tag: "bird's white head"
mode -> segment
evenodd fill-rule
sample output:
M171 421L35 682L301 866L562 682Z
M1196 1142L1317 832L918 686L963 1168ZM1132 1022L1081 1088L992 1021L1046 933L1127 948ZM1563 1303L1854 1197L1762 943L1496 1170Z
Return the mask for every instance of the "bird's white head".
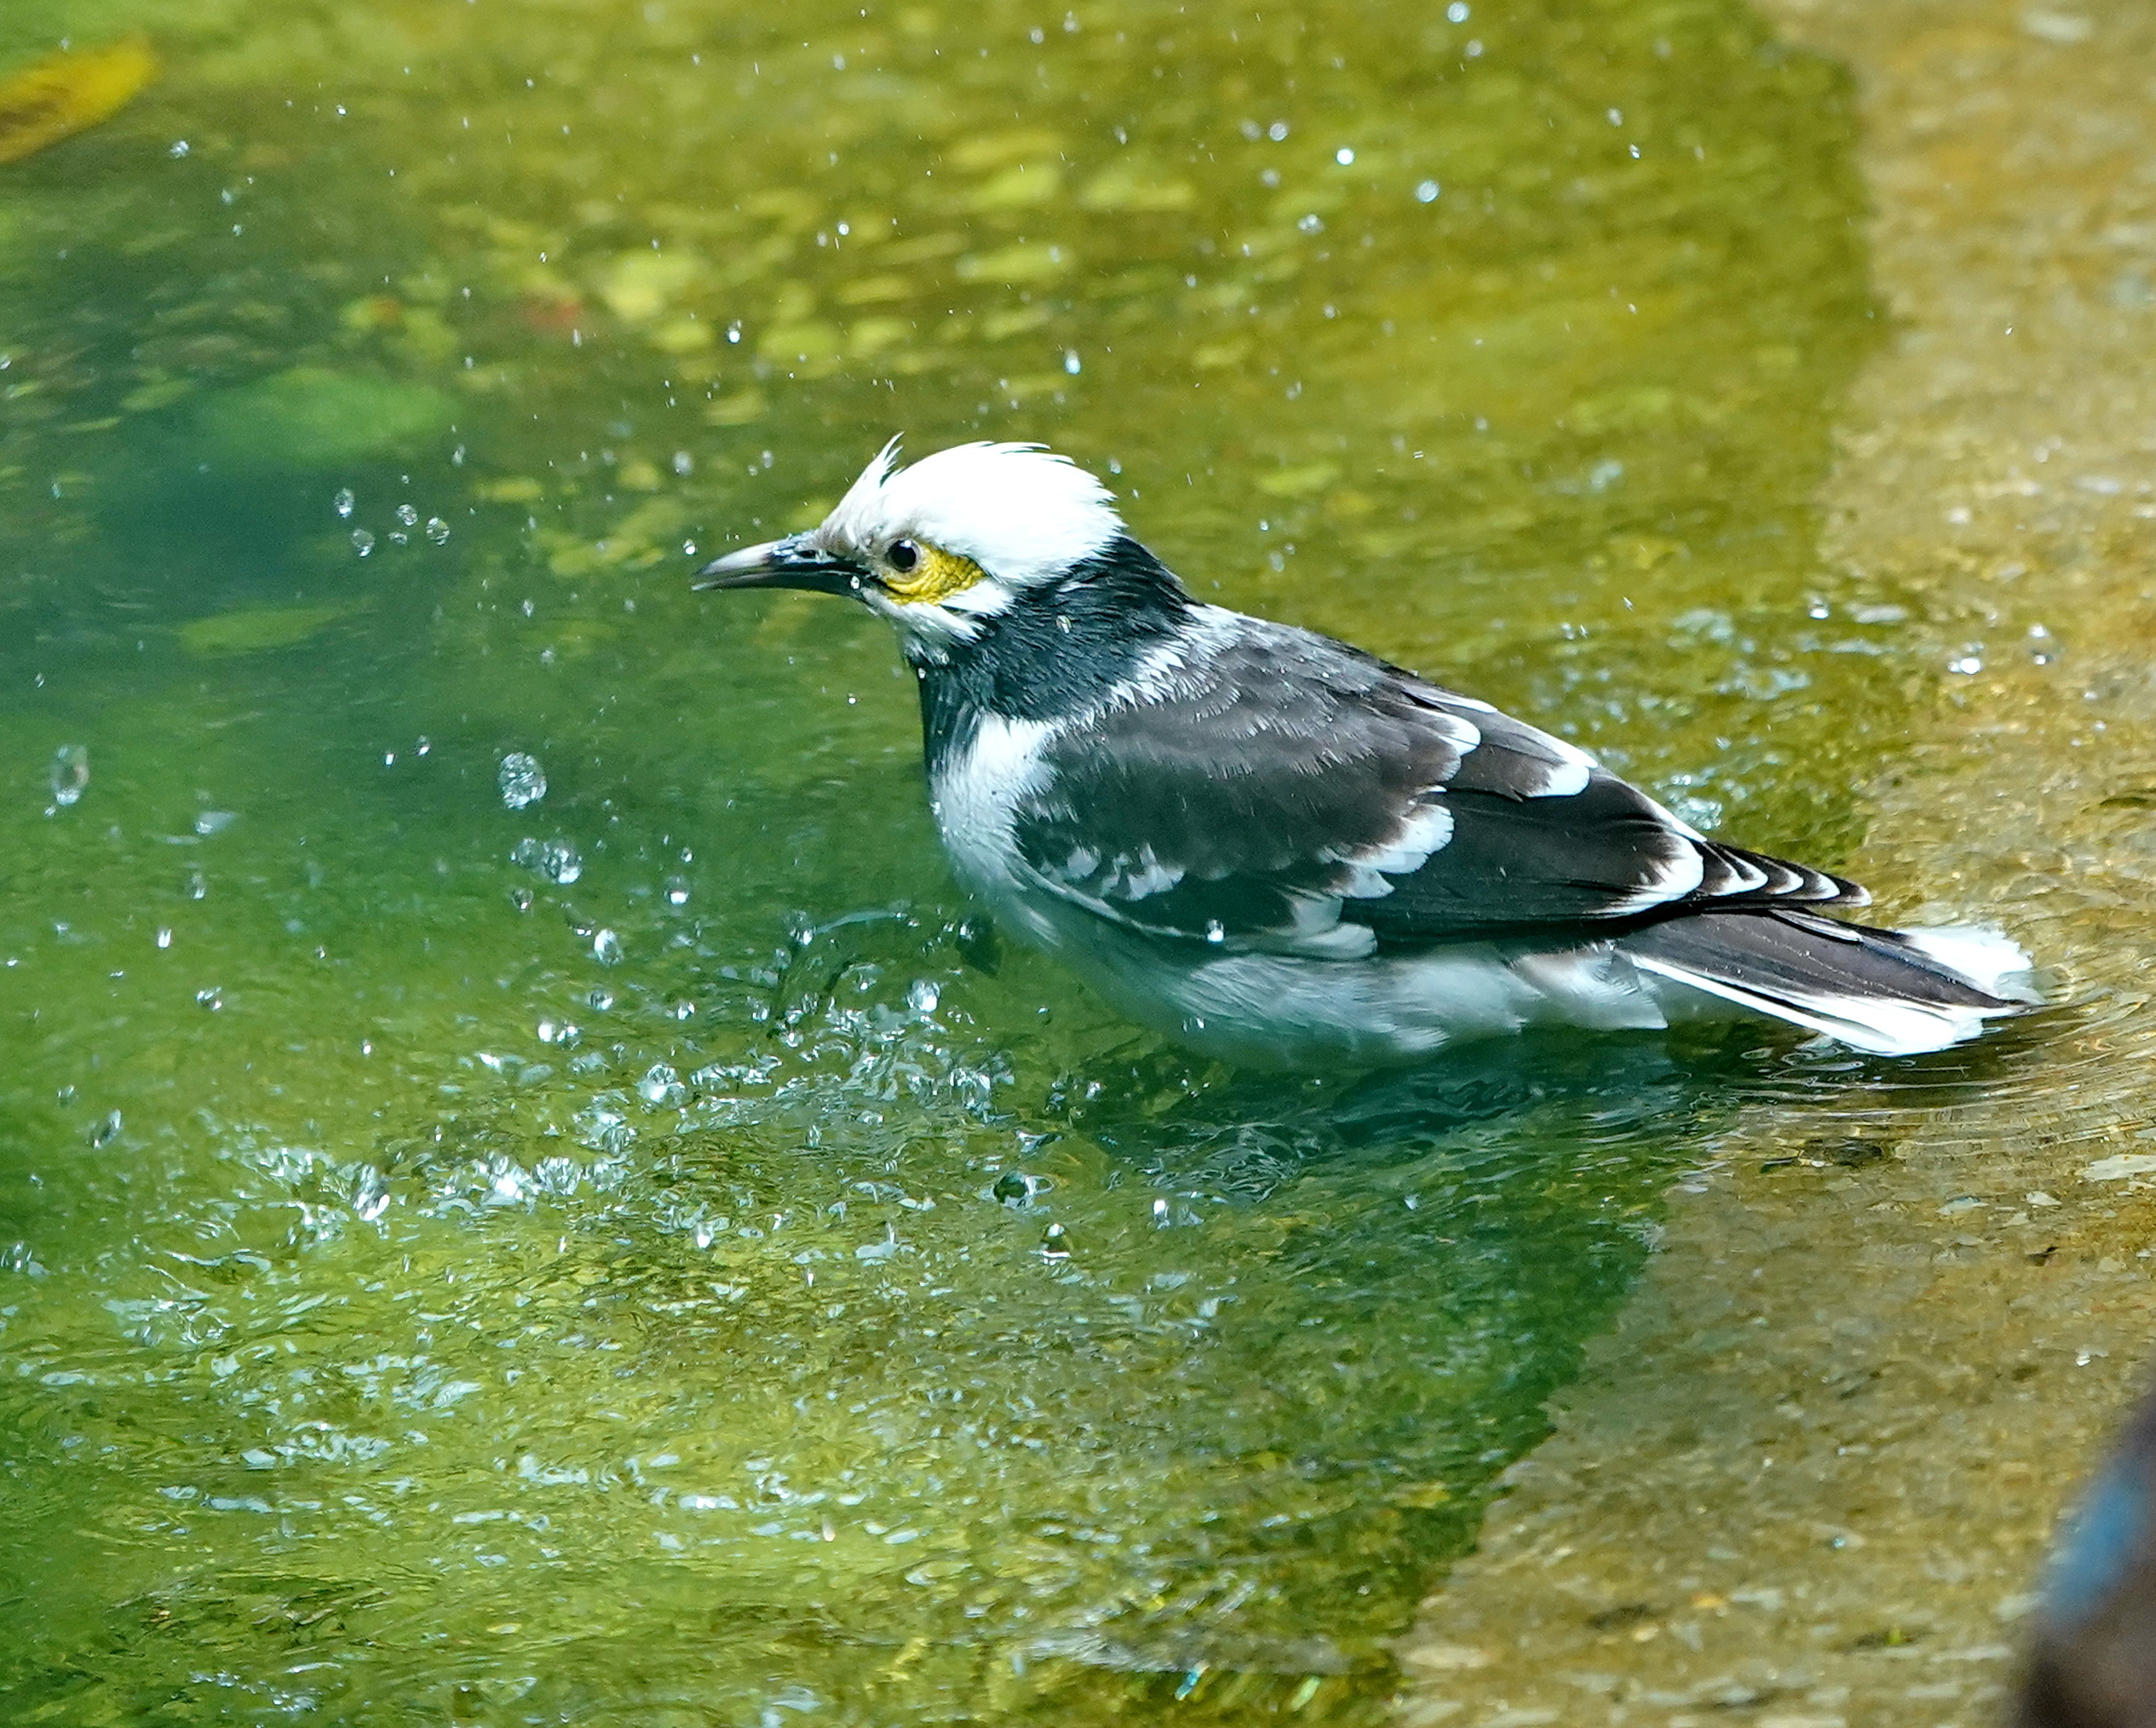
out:
M1109 548L1124 530L1107 490L1092 474L1038 445L980 442L946 448L903 468L895 465L895 438L872 460L822 524L808 532L732 553L699 571L702 587L798 587L854 595L893 621L909 649L936 658L953 643L965 641L1026 588L1055 579Z

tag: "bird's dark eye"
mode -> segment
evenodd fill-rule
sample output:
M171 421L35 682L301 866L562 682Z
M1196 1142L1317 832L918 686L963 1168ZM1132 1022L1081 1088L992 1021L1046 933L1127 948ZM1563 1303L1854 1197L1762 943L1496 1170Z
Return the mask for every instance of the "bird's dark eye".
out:
M902 572L911 570L919 560L918 548L911 541L901 539L893 543L887 551L887 560L892 567Z

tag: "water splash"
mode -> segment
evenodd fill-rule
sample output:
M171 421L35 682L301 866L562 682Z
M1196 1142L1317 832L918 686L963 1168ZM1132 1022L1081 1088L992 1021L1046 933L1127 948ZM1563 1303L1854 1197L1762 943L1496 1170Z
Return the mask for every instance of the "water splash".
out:
M54 804L60 808L71 807L79 801L89 786L90 772L88 749L81 744L65 744L55 749L49 766L49 781Z
M572 843L561 837L543 841L527 836L518 842L510 853L510 861L559 885L567 886L579 881L583 870L582 856Z
M497 770L497 780L503 803L510 809L522 809L546 797L549 784L538 759L523 752L509 752L502 758Z

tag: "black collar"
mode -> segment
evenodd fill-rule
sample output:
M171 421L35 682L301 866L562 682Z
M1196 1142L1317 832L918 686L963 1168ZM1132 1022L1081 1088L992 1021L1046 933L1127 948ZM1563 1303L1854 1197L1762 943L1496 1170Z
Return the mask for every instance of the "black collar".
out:
M1029 585L1001 612L985 617L973 640L946 645L940 663L918 662L925 746L931 766L971 736L983 714L1029 720L1051 720L1098 707L1136 669L1145 655L1190 623L1198 606L1173 573L1137 541L1124 535L1057 578Z

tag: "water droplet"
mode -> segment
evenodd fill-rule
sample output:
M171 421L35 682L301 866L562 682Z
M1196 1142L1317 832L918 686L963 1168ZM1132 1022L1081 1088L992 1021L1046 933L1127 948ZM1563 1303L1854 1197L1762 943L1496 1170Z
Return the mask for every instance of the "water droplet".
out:
M1417 201L1426 204L1434 202L1440 195L1441 188L1440 182L1434 179L1425 179L1417 185L1414 194Z
M622 957L623 949L619 937L612 929L602 927L595 932L592 939L593 955L601 963L610 966L618 963Z
M156 946L161 950L169 950L172 944L174 932L168 927L160 927L156 933Z
M686 1089L681 1082L676 1071L666 1063L656 1063L636 1082L636 1090L647 1103L655 1106L680 1104L686 1096Z
M572 884L580 878L582 864L580 854L571 842L557 838L543 841L528 836L520 841L510 854L510 861L561 885Z
M198 814L193 825L196 834L205 836L213 835L228 828L238 819L236 812L219 810L207 810Z
M917 1013L934 1013L940 1002L940 990L933 981L917 979L909 985L906 998L909 1008Z
M1290 127L1285 121L1275 121L1267 129L1267 135L1273 141L1284 141L1290 134Z
M532 890L520 885L511 889L509 896L512 904L520 912L528 912L535 902L535 897Z
M187 875L187 890L189 898L198 901L205 899L207 893L207 880L199 870L191 870Z
M356 499L353 491L348 487L338 491L334 496L333 505L336 514L342 519L348 519L353 514L356 505Z
M1296 225L1299 231L1307 233L1317 233L1323 230L1325 225L1321 218L1314 213L1308 213L1298 219Z
M1446 15L1449 21L1457 24L1466 22L1471 15L1470 6L1463 0L1452 0L1452 3L1447 6Z
M66 744L56 749L50 765L49 782L54 801L61 807L71 807L79 801L90 779L87 747L78 744Z
M1052 1260L1067 1258L1072 1251L1072 1243L1065 1226L1059 1223L1052 1223L1044 1230L1041 1253L1045 1259Z
M678 476L686 477L693 472L694 464L693 456L686 451L677 451L673 455L671 461L672 470Z
M425 531L429 540L438 546L446 543L451 533L450 525L439 516L429 518L425 525Z
M1018 1170L1007 1170L1001 1174L992 1186L992 1194L998 1202L1009 1206L1021 1206L1027 1204L1049 1185L1040 1179Z
M1170 1203L1164 1198L1155 1197L1151 1203L1151 1214L1155 1226L1158 1228L1170 1227L1173 1221Z
M211 986L196 991L195 1000L198 1005L210 1011L221 1010L223 1005L221 987Z
M1083 369L1081 358L1076 350L1067 350L1063 359L1063 368L1067 374L1075 376L1080 374Z
M101 1149L118 1135L123 1127L123 1116L120 1111L113 1110L92 1130L91 1143L94 1147Z
M396 519L400 525L408 528L417 525L419 519L416 508L407 502L398 504L395 513Z
M613 993L603 987L596 987L589 992L585 997L586 1004L595 1012L604 1013L612 1009L615 1002Z
M690 898L691 891L690 885L685 878L676 875L667 878L664 886L664 896L670 904L677 907L686 904Z
M1335 156L1336 162L1342 166L1352 165L1355 159L1355 153L1352 147L1342 146L1337 151Z
M175 158L184 158L189 155L191 147L187 140L176 141L169 147L168 155Z
M375 537L364 528L353 530L350 538L357 555L363 558L371 554L375 544Z
M500 762L497 778L504 806L512 809L521 809L545 797L549 785L538 759L523 752L507 753Z

